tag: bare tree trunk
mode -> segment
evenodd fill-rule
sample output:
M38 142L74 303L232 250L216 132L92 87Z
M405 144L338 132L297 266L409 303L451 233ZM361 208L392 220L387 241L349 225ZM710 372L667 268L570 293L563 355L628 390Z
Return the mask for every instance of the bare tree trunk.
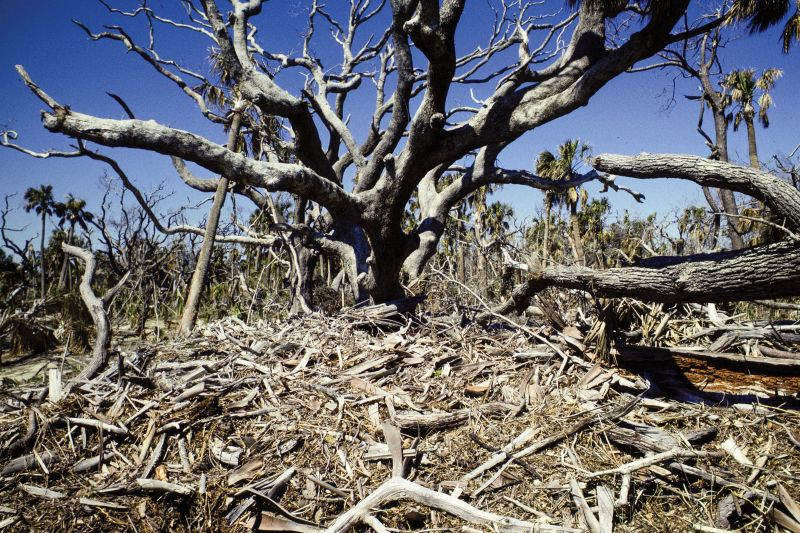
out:
M62 266L59 278L58 287L59 290L63 290L67 286L67 282L69 266L69 258L68 254L65 254L62 262ZM74 233L74 224L71 223L67 238L67 244L72 244Z
M62 243L62 250L66 253L82 260L85 266L79 289L82 298L92 318L96 331L96 335L91 357L89 362L78 375L73 378L64 393L65 397L71 387L81 382L92 378L95 374L106 362L111 335L110 323L106 309L115 295L121 288L130 275L130 271L126 272L121 280L100 298L95 294L91 286L94 278L96 267L96 260L94 254L87 250L74 246Z
M719 189L720 197L726 215L728 233L731 243L731 247L735 250L743 249L746 246L744 240L737 230L738 216L739 212L733 191L726 189ZM712 111L714 118L716 143L720 161L729 162L727 135L728 122L724 114L724 109L714 105Z
M543 239L542 252L542 264L546 264L549 256L549 242L550 222L552 205L548 198L546 198L545 217L544 235Z
M573 244L576 263L581 265L585 264L583 245L577 211L577 203L570 203L570 223L573 236Z
M318 255L315 250L301 243L291 242L293 259L292 261L293 265L290 275L294 277L290 282L292 292L292 296L290 314L306 314L312 312L313 304L314 272L318 257Z
M463 242L462 240L457 238L454 248L456 255L456 261L457 277L460 282L465 283L466 281L466 270L465 259L464 254L466 253Z
M712 249L716 248L718 239L721 221L720 209L714 197L711 189L707 186L703 186L702 189L704 195L713 213L712 220L711 237L710 248Z
M178 334L183 337L189 335L195 326L201 297L205 284L219 222L221 210L226 197L229 179L221 174L218 183L212 205L206 225L203 243L197 259L196 267L193 274L183 313L180 322ZM235 149L241 123L241 111L236 111L233 116L230 126L227 149L231 151Z
M752 116L746 115L745 119L748 141L749 158L751 167L756 169L760 169L760 164L757 149L754 121Z
M654 257L631 267L615 268L603 271L582 267L553 267L534 272L528 281L515 288L511 299L494 312L507 312L526 308L531 298L545 288L554 287L583 290L605 298L627 297L662 303L748 301L770 298L794 297L800 295L800 247L797 233L800 229L800 194L793 186L770 174L756 169L691 156L650 154L623 156L602 154L594 159L593 166L600 171L643 179L671 177L689 180L707 187L726 187L752 196L762 201L782 222L782 229L791 237L779 243L742 250L680 257Z
M40 289L41 299L45 300L46 286L45 259L45 242L46 220L46 213L42 212L41 232L40 243L40 259L41 263L40 284Z
M638 266L614 268L602 271L584 267L556 267L533 273L532 278L515 289L511 300L495 312L509 312L515 309L525 309L531 298L545 288L554 287L584 290L598 297L611 298L626 297L661 303L749 301L765 298L791 297L800 295L800 247L790 241L744 250L680 257L656 257L643 261Z
M476 216L474 228L476 259L477 281L478 293L485 296L488 285L489 287L485 253L488 253L483 236L485 232L483 221L480 213L477 213Z

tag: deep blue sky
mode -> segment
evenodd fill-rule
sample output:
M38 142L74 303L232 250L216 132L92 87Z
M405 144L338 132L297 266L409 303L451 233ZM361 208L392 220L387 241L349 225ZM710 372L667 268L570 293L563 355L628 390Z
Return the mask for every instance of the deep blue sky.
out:
M122 95L141 119L152 119L224 142L224 133L201 117L191 101L169 82L160 77L136 55L127 54L120 43L108 41L93 42L69 20L77 18L99 32L104 24L125 24L143 45L147 41L139 22L109 14L103 6L90 0L31 0L24 3L0 2L0 34L5 37L0 53L0 86L4 87L0 107L0 126L20 132L19 143L34 149L65 148L70 140L43 130L38 114L43 105L23 86L12 66L22 63L36 82L56 99L78 111L109 117L125 118L118 105L105 95L106 91ZM695 128L698 104L685 100L682 95L696 92L694 82L677 81L674 105L665 110L672 94L674 71L622 75L600 90L587 107L529 133L504 152L501 161L506 167L531 168L537 152L554 148L565 139L577 136L591 144L595 153L610 152L630 154L646 151L707 155L707 151ZM785 72L773 94L776 106L770 114L772 127L758 132L762 161L775 153L787 153L800 142L797 125L800 106L800 52L780 54L777 31L753 37L742 34L721 52L724 69L779 67ZM21 206L24 189L44 183L52 183L57 200L70 192L88 200L90 209L97 207L102 191L97 178L106 170L102 164L84 160L39 160L5 149L0 150L0 194L19 193L15 203ZM306 0L272 0L257 19L261 43L287 53L299 47L308 8ZM170 203L195 203L203 197L187 189L176 177L167 157L128 150L102 150L116 157L143 190L150 190L162 181L177 192ZM614 210L633 208L641 212L667 212L682 205L703 203L699 189L689 184L666 180L625 182L647 195L646 204L637 207L625 194L610 194ZM205 70L209 42L192 33L161 30L156 35L159 52L194 69ZM490 15L485 2L469 1L458 36L459 51L466 52L486 34L485 23ZM542 203L539 192L517 187L507 187L495 197L511 204L519 216L532 215ZM357 126L359 119L371 112L373 97L368 81L362 90L367 106L351 108L355 134L360 137L365 128ZM731 134L730 151L734 160L747 161L744 130ZM148 5L178 15L177 1L155 0ZM9 219L17 226L33 222L32 216L19 212ZM336 49L319 41L314 48L326 58ZM547 2L542 9L551 13L563 7L563 1ZM452 98L469 104L467 93L456 88ZM298 72L278 79L290 86L297 83ZM491 89L472 86L479 97L488 95ZM131 9L135 3L127 1L117 4Z

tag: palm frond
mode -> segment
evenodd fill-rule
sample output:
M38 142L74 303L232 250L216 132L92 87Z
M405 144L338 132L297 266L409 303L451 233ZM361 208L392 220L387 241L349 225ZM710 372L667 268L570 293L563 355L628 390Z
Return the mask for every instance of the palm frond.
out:
M781 37L782 43L782 49L784 53L788 53L792 44L796 42L800 42L800 2L798 2L796 12L787 22L783 29Z
M783 20L788 12L790 2L787 0L734 0L729 13L731 20L746 22L751 33L762 32Z

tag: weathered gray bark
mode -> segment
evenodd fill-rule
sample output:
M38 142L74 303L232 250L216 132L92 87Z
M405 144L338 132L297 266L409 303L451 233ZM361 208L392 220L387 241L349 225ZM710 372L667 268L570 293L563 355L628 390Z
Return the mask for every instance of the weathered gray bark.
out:
M221 175L218 181L212 204L206 224L203 241L192 277L179 326L178 335L183 336L188 336L194 328L198 313L200 302L205 285L219 223L220 216L227 192L229 180L225 175ZM230 152L235 150L241 124L241 111L234 111L232 118L226 147Z
M593 165L599 171L643 179L664 178L676 178L692 181L703 186L723 188L749 195L764 202L778 219L784 221L788 229L795 231L800 230L800 193L790 184L766 172L743 166L693 156L668 154L643 154L629 156L602 154L594 158Z
M593 166L601 171L644 179L670 177L684 179L709 187L725 187L759 198L783 223L788 238L780 243L743 250L687 256L649 258L630 267L596 270L583 267L553 267L534 272L526 282L515 288L511 299L493 311L500 313L524 310L532 297L545 288L554 287L584 290L600 297L627 297L662 303L696 302L703 303L800 296L800 237L796 233L800 227L800 193L794 187L772 175L755 169L693 156L650 154L627 156L601 154L594 159Z
M627 297L662 303L695 302L699 303L755 300L763 298L791 297L800 295L800 245L792 242L736 251L680 257L658 257L643 261L635 266L609 269L601 271L582 267L557 267L544 270L528 281L532 290L540 290L547 287L555 287L585 290L601 297Z
M111 329L107 311L108 306L126 281L131 271L128 271L119 282L105 293L102 297L98 297L94 292L91 286L93 282L96 269L96 260L93 253L78 247L62 243L62 250L67 254L74 256L84 262L84 272L79 287L79 291L95 326L96 336L90 360L80 373L71 380L64 392L64 396L72 386L92 378L95 374L106 362L111 335Z

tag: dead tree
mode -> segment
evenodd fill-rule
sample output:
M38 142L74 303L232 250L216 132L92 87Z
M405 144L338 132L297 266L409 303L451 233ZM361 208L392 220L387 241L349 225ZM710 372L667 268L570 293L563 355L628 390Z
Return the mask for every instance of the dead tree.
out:
M192 278L179 328L179 334L186 336L190 334L194 327L199 309L200 301L206 280L222 207L228 192L229 179L223 175L219 178L214 195L212 205L206 225L203 241ZM234 110L227 146L228 150L235 151L241 124L241 111Z
M87 115L53 99L19 67L19 73L31 91L50 108L41 117L47 130L103 146L141 149L197 164L247 190L290 192L295 198L295 218L281 230L302 235L301 246L336 256L357 301L385 302L404 295L402 278L417 278L437 249L450 209L481 187L493 184L515 184L542 189L557 186L526 171L502 168L497 161L502 151L523 134L586 105L608 82L669 45L700 35L726 21L726 12L705 20L701 24L673 32L677 22L686 16L689 0L674 0L627 6L621 2L582 1L572 11L549 13L535 2L498 2L496 23L487 25L486 44L459 56L454 38L466 4L465 0L373 2L369 0L351 0L344 13L331 13L315 0L310 0L309 29L293 56L267 50L260 45L252 18L273 7L260 0L234 1L225 13L215 0L189 2L185 21L161 16L145 3L132 13L109 8L114 15L178 31L192 31L208 39L219 65L236 87L237 93L261 118L279 117L292 136L282 149L290 156L282 158L259 151L239 154L206 138L148 120L116 120ZM211 91L231 95L228 89L156 53L155 44L141 45L118 25L98 34L81 25L91 39L116 41L149 64L190 98L208 121L225 125L230 119L215 112L203 95ZM350 98L366 79L375 84L375 104L364 139L357 139L348 122L350 108L363 105L364 97ZM310 53L321 38L314 29L325 24L343 55L334 68ZM455 94L478 83L489 96L474 106L461 106ZM420 200L421 218L415 227L403 229L404 210L415 190ZM294 93L281 86L282 71L301 70L308 82ZM299 254L296 295L302 295L314 254ZM445 172L460 168L460 177L446 187L438 181ZM389 27L378 27L379 13L390 10ZM508 50L517 50L516 59L500 61ZM627 28L622 33L607 34L614 27ZM600 179L596 173L580 180ZM259 131L255 122L247 129Z
M108 307L116 294L122 287L128 278L130 271L127 271L118 283L105 292L102 297L97 296L92 288L97 264L95 256L91 251L67 244L62 242L62 250L67 254L74 256L84 262L84 272L79 287L80 294L92 318L96 331L96 336L90 360L82 370L72 379L65 392L65 395L71 387L93 377L96 373L106 363L111 336L111 328L107 312Z
M647 301L666 303L692 302L701 303L754 300L800 296L800 192L790 184L766 172L751 168L692 156L663 154L641 154L636 156L602 155L596 157L592 163L597 170L641 179L672 178L688 180L706 187L724 188L749 195L763 202L770 210L785 238L779 243L726 252L669 257L653 257L627 267L598 270L581 267L555 267L532 272L528 280L515 288L512 298L494 312L524 311L532 297L545 288L554 287L583 290L599 297L629 297Z

